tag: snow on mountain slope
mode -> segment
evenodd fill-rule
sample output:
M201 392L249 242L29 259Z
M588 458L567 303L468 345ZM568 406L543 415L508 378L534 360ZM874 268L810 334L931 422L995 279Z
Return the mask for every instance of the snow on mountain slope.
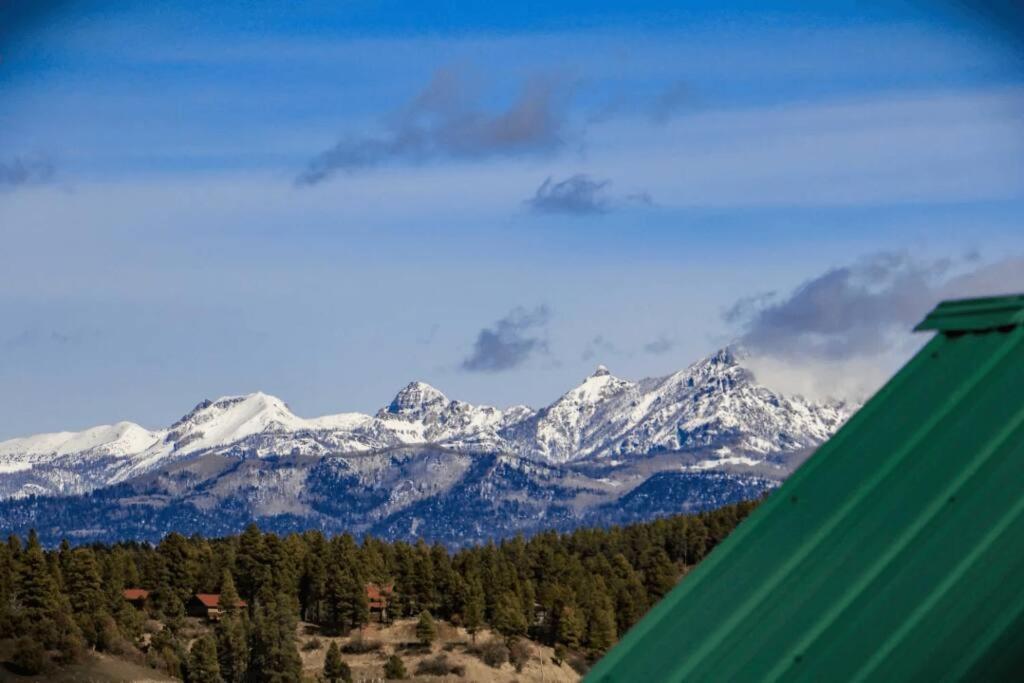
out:
M532 414L532 410L523 406L516 406L505 411L489 406L476 406L463 402L448 399L442 392L422 382L413 382L401 390L387 407L378 411L376 418L407 444L418 443L443 443L453 446L462 445L480 448L500 449L505 446L498 434L499 430Z
M624 409L640 397L635 384L615 377L602 365L580 385L566 393L552 404L525 421L506 430L505 435L516 450L550 462L563 463L582 457L593 451L593 444L601 440L601 433L621 427L624 416Z
M131 422L120 422L113 425L98 426L78 432L63 432L43 434L0 442L0 458L17 455L58 456L85 451L100 451L110 455L124 455L134 453L144 449L159 440L162 435L158 432L151 432Z
M110 483L119 473L131 468L133 462L140 454L162 443L164 432L151 432L129 421L95 427L79 432L61 432L9 440L0 443L0 498L56 493L80 493Z
M756 384L753 374L741 365L742 352L724 349L668 377L631 382L614 377L603 365L582 383L533 417L503 432L516 450L552 462L717 447L727 449L722 455L733 453L760 458L774 452L791 451L812 447L827 439L849 415L850 408L840 403L814 403L799 397L787 398Z
M684 450L717 445L735 452L763 457L771 452L790 451L813 447L827 439L851 415L851 407L841 402L817 403L798 397L785 397L757 384L751 372L741 365L742 352L724 349L683 370L660 380L646 380L642 384L643 399L636 404L628 421L632 426L615 437L610 449L619 454L657 450Z
M633 382L615 377L604 365L550 405L538 411L520 405L504 410L452 400L428 384L413 381L373 416L350 412L309 419L296 416L282 400L261 392L204 401L166 430L150 431L128 422L71 433L46 434L0 442L0 498L42 493L81 493L96 487L124 481L176 461L211 453L243 458L298 455L318 457L377 452L410 445L433 444L453 451L512 454L557 467L585 459L597 462L676 451L714 453L700 464L704 469L761 462L773 454L811 448L827 439L850 414L850 407L840 403L816 403L797 397L785 397L758 385L737 351L724 349L670 376Z
M194 451L234 442L252 434L269 431L276 432L296 431L307 425L307 421L295 416L280 399L260 392L244 396L224 397L212 402L203 402L171 427L166 440L174 444L174 450Z

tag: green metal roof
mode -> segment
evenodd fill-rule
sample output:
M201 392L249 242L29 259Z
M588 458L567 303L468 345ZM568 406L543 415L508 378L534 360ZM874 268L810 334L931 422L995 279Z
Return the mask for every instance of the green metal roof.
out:
M1024 323L1024 295L995 297L947 301L940 304L915 329L916 331L933 330L948 332L982 331L1017 325Z
M940 331L905 367L614 647L592 670L586 681L872 681L1021 680L1024 675L1024 295L941 303L918 328Z

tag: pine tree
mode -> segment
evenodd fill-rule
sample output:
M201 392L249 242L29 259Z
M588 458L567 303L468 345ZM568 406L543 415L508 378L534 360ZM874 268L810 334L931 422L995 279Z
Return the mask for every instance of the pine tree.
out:
M237 614L240 610L240 597L236 589L234 581L230 571L226 569L222 573L220 584L220 607L226 615L232 615Z
M656 601L669 592L675 584L676 576L676 568L672 564L663 548L654 548L643 554L640 561L641 570L643 574L645 586L649 595Z
M245 612L240 612L235 614L226 614L218 623L215 629L219 666L221 676L226 683L242 683L245 679L249 653Z
M495 608L495 612L492 622L494 628L508 639L525 635L528 627L519 598L512 591L506 591L499 596Z
M571 649L578 649L584 635L585 625L578 609L570 605L563 606L559 615L556 641Z
M161 586L167 590L183 606L190 598L195 591L201 569L198 562L195 549L188 539L175 531L165 536L157 547L157 553L162 561L161 575Z
M304 618L315 623L322 624L324 615L322 610L326 589L326 573L325 558L327 554L327 546L322 535L318 532L311 532L300 581L299 596Z
M19 619L19 633L30 637L48 649L58 646L61 635L58 625L59 615L61 608L61 598L45 557L33 532L29 545L22 558L17 595L20 608Z
M354 572L351 566L345 566L338 560L328 568L324 603L326 614L325 624L331 633L341 633L368 623L369 613L365 586Z
M58 569L56 576L58 580L58 589L64 590L63 580L66 576L70 565L70 559L72 551L70 544L67 538L63 538L60 542L56 556L56 562Z
M239 538L236 559L236 567L239 580L238 590L244 599L251 604L261 588L269 582L269 575L267 550L263 535L256 524L249 524Z
M14 635L15 631L14 615L15 591L17 573L16 560L9 546L0 544L0 638L6 638Z
M109 616L106 609L106 602L94 553L90 548L80 548L67 553L65 575L65 588L70 604L73 616L87 644L95 647L100 639L105 621Z
M415 547L415 559L413 579L413 587L415 596L416 606L420 611L437 609L437 597L434 568L430 549L423 540L419 539Z
M194 642L190 650L187 669L187 683L220 683L221 679L216 644L212 636L205 635Z
M485 601L483 588L478 579L474 579L470 584L465 604L463 615L463 623L467 630L471 634L474 644L476 641L476 635L483 625L484 621L484 617Z
M407 674L404 663L400 656L396 654L392 654L386 662L384 673L385 678L391 680L403 680L407 678Z
M269 587L265 587L256 598L257 606L250 636L250 656L247 668L249 680L255 683L281 683L287 681L299 681L301 677L301 661L295 643L296 617L287 603L287 596L282 596L280 600L276 599Z
M590 596L591 603L588 616L587 631L587 644L590 649L599 653L604 652L614 644L617 638L617 628L613 606L604 583L600 576L594 582L596 591Z
M340 681L351 683L352 677L350 667L342 659L340 650L336 642L332 641L325 656L325 662L323 672L324 678L331 683L336 683Z
M433 619L429 612L425 610L420 613L415 630L417 640L424 646L428 646L433 642L436 637L436 627Z

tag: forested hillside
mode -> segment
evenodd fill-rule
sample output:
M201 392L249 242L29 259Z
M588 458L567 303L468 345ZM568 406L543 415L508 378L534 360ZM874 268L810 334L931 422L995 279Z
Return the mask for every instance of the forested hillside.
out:
M557 654L583 663L605 651L748 514L756 503L741 503L698 515L674 517L620 528L579 530L568 534L548 533L450 552L444 547L339 535L329 538L315 531L279 536L251 526L238 536L216 539L169 534L157 545L129 543L45 550L33 533L24 541L12 535L0 549L0 639L15 640L8 669L28 673L73 662L92 649L139 661L189 681L299 681L303 674L296 639L300 620L326 636L355 630L371 620L366 584L393 585L388 619L418 616L422 622L440 620L463 627L472 635L486 626L504 637L506 648L525 638L554 647ZM185 613L190 600L204 593L219 594L224 616L199 631ZM144 607L134 606L125 599L126 587L148 590Z

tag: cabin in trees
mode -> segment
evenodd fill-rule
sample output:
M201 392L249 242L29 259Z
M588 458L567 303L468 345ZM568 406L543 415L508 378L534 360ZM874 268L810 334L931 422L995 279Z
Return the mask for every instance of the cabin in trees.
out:
M194 595L190 600L187 606L187 612L189 616L204 618L209 621L218 621L223 613L223 609L220 603L220 594L204 594L200 593ZM238 599L237 608L243 608L247 606L246 601Z
M369 610L371 617L376 614L380 622L385 622L389 619L387 611L389 603L392 597L393 589L393 584L382 585L374 583L366 583L366 589L367 601Z
M149 591L141 588L125 588L122 592L123 598L134 607L140 610L144 608L149 595Z

